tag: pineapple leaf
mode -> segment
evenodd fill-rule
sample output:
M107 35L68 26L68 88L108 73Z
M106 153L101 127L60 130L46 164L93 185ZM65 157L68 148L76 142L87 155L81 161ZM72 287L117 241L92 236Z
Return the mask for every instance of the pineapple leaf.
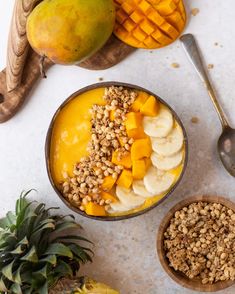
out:
M9 293L22 294L22 290L19 284L18 283L14 283L14 285L13 283L10 289L11 292Z
M49 222L47 223L46 223L43 225L37 228L35 228L34 232L33 230L31 237L30 235L30 240L32 240L36 237L39 237L39 240L41 235L39 234L43 233L43 231L47 229L51 229L54 230L55 226L53 222Z
M66 231L72 229L79 229L80 227L80 225L79 225L73 221L66 221L62 223L59 223L59 224L55 226L54 234L57 234L62 232L66 230Z
M15 210L16 216L27 206L28 202L26 199L27 195L33 191L37 191L34 189L32 189L26 192L24 191L21 192L20 197L16 202L16 206Z
M10 225L8 226L12 226L13 225L14 226L16 222L16 217L13 212L9 211L6 215L6 219L7 218Z
M0 282L0 291L6 293L4 292L8 292L8 290L4 282L3 277L1 277Z
M83 237L75 235L70 235L68 236L63 236L57 237L54 239L53 240L53 241L57 241L70 240L74 240L87 242L91 244L92 244L94 243L89 240Z
M12 252L11 250L11 254L18 254L16 255L21 254L24 252L24 245L23 244L19 244Z
M27 201L27 203L19 213L18 215L17 213L16 226L17 227L18 227L23 223L21 222L25 221L25 215L27 215L27 210L32 214L34 214L34 212L30 210L30 206L32 205L32 202L28 203Z
M29 242L26 236L17 244L21 245L19 244L24 245L28 245L29 243Z
M34 272L33 271L33 275L42 275L46 280L47 276L47 265L44 266L40 269Z
M12 250L15 246L16 241L17 243L17 238L12 234L8 232L3 232L5 233L1 234L0 248L1 252L3 250Z
M14 282L13 273L13 269L14 259L12 262L8 264L4 267L2 269L2 274L9 280Z
M23 264L21 264L18 268L13 274L13 278L14 282L21 285L22 284L21 277L20 273L23 266Z
M48 294L48 285L47 280L43 285L44 286L40 287L37 291L38 291L38 294Z
M42 255L49 255L53 254L57 255L64 256L71 258L73 258L73 254L69 247L68 247L61 243L53 243L51 244L50 244L48 248L44 254Z
M7 217L0 219L0 228L5 229L9 227L11 225Z
M87 260L92 261L92 260L89 254L84 251L82 247L77 244L71 244L67 246L71 249L71 250L82 262L83 263L87 262Z
M35 246L31 246L33 247L22 257L21 256L21 260L29 261L35 263L39 262L38 261L38 257L37 255Z
M72 277L73 276L73 272L70 265L62 260L59 260L59 261L57 265L54 269L53 272L60 275L60 277L64 276L68 276Z
M40 259L39 261L40 263L45 262L49 263L53 265L56 265L57 260L56 255L52 254L53 255L49 255L44 258Z
M38 214L36 215L40 214L41 211L44 211L46 205L43 203L42 203L38 205L35 210L35 214Z

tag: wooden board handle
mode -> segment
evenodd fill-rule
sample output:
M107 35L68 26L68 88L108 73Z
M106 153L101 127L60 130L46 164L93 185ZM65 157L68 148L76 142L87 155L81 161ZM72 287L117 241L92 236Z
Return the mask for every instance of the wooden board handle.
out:
M0 124L8 120L17 113L20 107L23 103L30 91L40 77L40 73L39 62L40 56L30 49L28 53L25 66L23 72L20 86L10 92L8 92L6 84L6 70L0 71ZM46 70L53 64L48 59L43 63Z
M8 50L7 59L6 76L7 90L11 91L17 88L21 83L22 75L25 62L28 52L29 48L29 44L27 39L26 30L26 25L27 19L29 15L33 9L40 0L15 0L15 3L13 15L11 23L11 27L8 40Z

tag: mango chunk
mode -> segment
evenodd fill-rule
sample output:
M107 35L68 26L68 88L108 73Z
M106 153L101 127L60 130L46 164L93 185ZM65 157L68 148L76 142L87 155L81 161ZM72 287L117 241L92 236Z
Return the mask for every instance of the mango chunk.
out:
M144 132L144 130L142 126L141 127L129 130L127 130L127 134L129 138L138 139L146 138L147 136Z
M131 157L130 153L128 152L126 156L122 156L120 160L119 159L119 151L117 150L113 152L112 157L112 162L116 165L120 165L126 168L131 168L132 164Z
M118 202L118 199L114 196L111 194L104 191L102 191L101 194L102 199L107 200L111 200L112 202L113 203Z
M132 172L129 170L124 169L119 177L117 181L117 185L128 189L132 185L133 179Z
M177 7L175 3L171 0L166 0L163 2L159 3L156 7L156 8L161 14L162 15L168 15L172 13L176 10Z
M102 186L101 184L102 190L103 188L106 192L107 191L111 190L115 183L116 183L116 179L115 179L110 175L111 176L106 176L103 181Z
M142 123L142 117L141 113L137 112L139 113L134 112L130 112L126 114L126 118L125 122L126 130L129 130L138 128Z
M131 147L131 160L133 161L141 159L146 157L150 157L151 153L152 153L151 143L149 138L144 138L146 139L139 139L134 142Z
M115 119L115 110L111 110L110 113L109 117L110 121L114 121Z
M85 206L85 210L86 214L94 216L106 216L106 212L104 207L92 202L90 202Z
M138 112L142 106L148 98L149 96L148 94L144 92L140 92L136 99L131 106L131 110L135 112Z
M152 164L151 159L149 158L145 158L145 163L146 171L146 173L148 169Z
M154 96L151 95L144 104L141 108L140 111L143 115L150 116L156 116L158 114L159 108L159 103Z
M134 160L132 166L132 174L134 179L143 179L144 175L145 177L146 171L146 167L145 160L143 159L141 160Z

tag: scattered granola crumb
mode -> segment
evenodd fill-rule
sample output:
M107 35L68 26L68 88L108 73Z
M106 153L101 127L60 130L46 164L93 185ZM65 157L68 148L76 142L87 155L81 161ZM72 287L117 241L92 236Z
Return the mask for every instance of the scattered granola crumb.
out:
M201 11L197 8L193 8L191 11L191 15L195 16Z
M105 79L103 77L99 77L98 79L99 81L103 81Z
M219 45L218 42L215 42L214 45L217 46Z
M177 63L173 63L170 65L174 68L179 68L181 66Z
M199 118L197 117L192 117L191 119L191 123L195 124L199 123Z
M214 68L214 65L212 64L208 64L207 68L209 69L209 70Z

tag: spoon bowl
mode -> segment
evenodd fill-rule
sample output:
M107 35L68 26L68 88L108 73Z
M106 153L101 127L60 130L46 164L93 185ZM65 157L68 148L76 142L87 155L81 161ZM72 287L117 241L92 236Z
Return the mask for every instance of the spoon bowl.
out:
M235 177L235 130L230 127L225 127L218 141L218 143L217 147L220 158L225 168L231 175Z

